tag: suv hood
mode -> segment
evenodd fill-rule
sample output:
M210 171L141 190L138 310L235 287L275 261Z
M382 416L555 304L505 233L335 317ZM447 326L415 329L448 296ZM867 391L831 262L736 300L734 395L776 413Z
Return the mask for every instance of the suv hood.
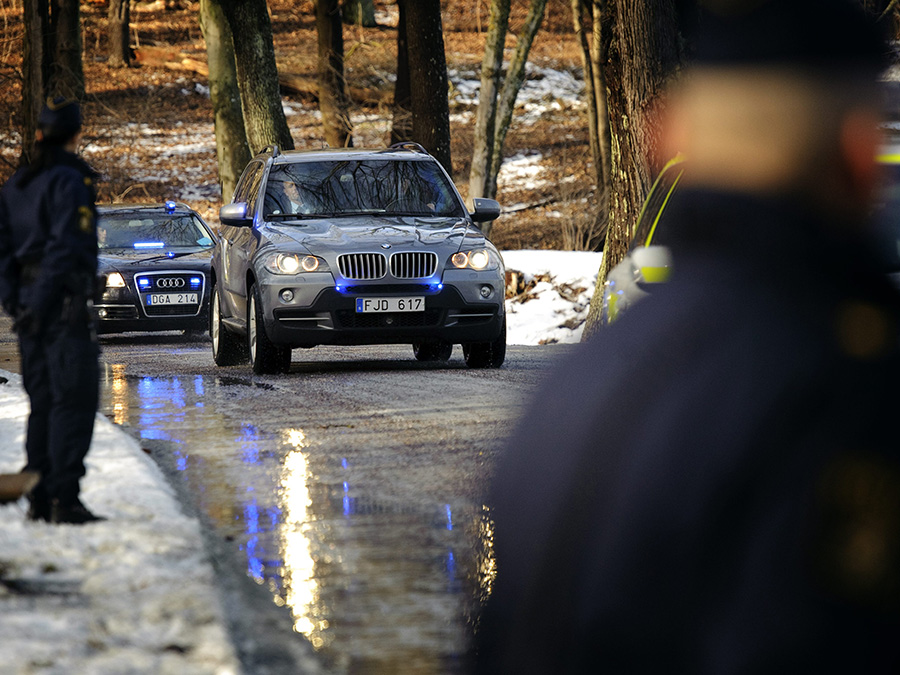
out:
M268 242L279 247L294 242L304 247L310 252L318 255L379 250L384 245L399 249L440 248L459 250L464 242L475 246L485 242L483 234L463 218L390 216L358 216L335 219L315 218L266 224L260 231Z

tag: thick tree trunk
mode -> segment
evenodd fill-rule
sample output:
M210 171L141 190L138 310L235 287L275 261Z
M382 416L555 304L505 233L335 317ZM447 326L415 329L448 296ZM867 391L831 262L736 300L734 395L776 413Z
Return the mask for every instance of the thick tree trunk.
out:
M330 147L352 147L352 127L349 115L349 103L347 95L344 72L343 29L338 0L316 0L316 20L318 40L318 87L319 105L322 117L325 139Z
M345 0L342 8L343 18L347 23L367 27L372 27L376 26L374 3L373 0Z
M397 57L396 80L394 92L393 115L390 142L392 144L412 139L412 121L408 47L406 23L406 0L398 0L399 18L397 36Z
M52 59L49 69L49 76L45 84L47 95L79 99L83 98L85 92L82 57L82 39L79 4L78 0L50 0L50 31L53 35L54 50L44 54L45 60L50 54Z
M271 24L265 0L221 0L221 5L233 36L241 36L233 41L237 73L247 138L252 152L258 152L269 145L276 144L282 149L293 149L294 145L288 127L282 106L274 50Z
M130 11L130 0L110 0L108 14L109 38L109 53L107 63L112 67L129 67L131 59L129 35Z
M210 93L214 116L219 183L224 201L228 201L244 168L251 157L246 135L239 91L231 31L218 0L200 0L199 18L207 50Z
M408 44L408 54L410 90L417 93L411 99L412 125L412 139L425 147L452 176L448 93L449 87L442 29L440 0L407 0L405 7L406 33Z
M674 0L609 0L603 30L610 26L612 41L606 70L611 146L610 160L609 225L602 263L584 332L584 339L588 339L597 327L606 273L624 257L633 235L633 226L651 183L651 158L658 154L659 135L657 105L667 78L674 72L682 57L679 45L677 19Z
M39 0L23 0L24 17L23 62L22 66L23 76L22 99L22 162L30 161L34 148L37 119L44 97L43 60L43 40L46 12L46 3Z
M491 198L496 197L498 176L503 158L503 147L511 122L517 96L525 77L525 67L534 37L543 19L547 0L531 0L528 14L521 34L518 39L503 86L499 96L496 124L489 173L484 196ZM483 224L482 229L487 236L491 233L493 222Z
M473 199L486 196L486 190L492 171L491 163L496 125L497 102L502 74L503 57L510 10L510 0L491 0L489 24L485 45L485 51L481 68L481 82L478 107L476 114L473 144L473 152L469 180L468 198L471 205Z

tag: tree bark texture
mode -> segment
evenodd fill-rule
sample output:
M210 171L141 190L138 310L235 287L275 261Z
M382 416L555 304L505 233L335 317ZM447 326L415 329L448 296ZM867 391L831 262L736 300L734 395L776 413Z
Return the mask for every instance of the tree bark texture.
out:
M343 18L347 23L367 27L372 27L376 26L375 12L373 0L345 0L342 7Z
M674 0L608 0L602 30L610 30L611 40L608 60L605 71L607 86L611 145L610 156L609 225L602 263L584 332L584 339L588 339L597 327L606 273L624 257L633 235L633 226L651 184L651 159L657 155L660 138L658 106L665 83L681 62L677 18Z
M532 0L521 34L517 40L516 45L498 102L497 119L491 163L491 172L487 188L486 196L493 198L497 191L497 180L503 157L503 147L511 122L517 96L525 78L525 68L532 43L544 16L547 0Z
M251 152L255 153L274 143L282 149L293 149L294 145L288 127L282 106L273 42L272 27L265 0L221 0L221 5L233 36L235 59L246 133Z
M474 198L485 197L489 178L493 174L491 165L496 125L497 101L500 88L506 35L508 31L508 22L510 10L510 0L492 0L490 7L489 24L485 44L485 51L482 63L479 100L476 115L473 142L473 153L470 171L468 197L470 204Z
M49 74L46 78L45 87L47 95L51 97L59 96L78 99L83 98L85 90L82 57L82 37L79 4L78 0L49 0L50 26L48 39L52 44L52 50L46 50L46 41L44 59L51 58L48 67Z
M110 0L108 14L109 45L108 64L112 67L129 67L131 59L129 35L130 11L130 0Z
M352 127L349 115L349 101L347 97L344 70L343 27L338 0L316 0L316 19L318 42L318 94L325 138L329 146L339 148L352 146Z
M440 0L408 0L405 4L406 34L408 45L410 88L416 95L411 97L412 129L412 139L425 147L444 167L452 176L448 95L449 88L442 28Z
M210 95L214 117L219 183L224 201L228 201L244 168L251 157L246 135L237 77L232 37L229 26L218 0L200 0L199 19L207 49Z
M397 36L397 56L396 81L394 91L392 126L391 130L390 143L392 144L412 139L412 122L408 48L406 21L406 0L398 0L399 18Z
M46 23L46 0L23 0L24 17L23 55L22 122L22 162L30 161L34 148L37 119L44 99L43 56L43 36Z

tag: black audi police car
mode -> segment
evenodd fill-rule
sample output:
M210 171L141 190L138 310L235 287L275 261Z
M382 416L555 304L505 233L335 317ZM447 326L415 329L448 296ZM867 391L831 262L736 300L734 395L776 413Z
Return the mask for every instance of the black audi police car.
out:
M99 333L112 333L130 331L162 331L169 330L206 331L208 324L210 259L216 236L196 211L181 203L169 201L162 205L118 205L98 207L98 286L94 301Z

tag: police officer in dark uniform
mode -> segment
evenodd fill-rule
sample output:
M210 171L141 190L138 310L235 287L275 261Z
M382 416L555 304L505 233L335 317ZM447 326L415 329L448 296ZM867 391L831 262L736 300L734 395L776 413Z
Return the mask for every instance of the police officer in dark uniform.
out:
M31 161L17 170L0 191L0 299L5 310L14 318L19 340L23 381L31 403L26 442L27 465L24 470L38 473L42 478L30 496L29 519L78 524L101 520L79 500L80 480L85 473L84 459L90 446L98 399L98 346L90 308L97 267L97 249L94 171L75 154L82 126L81 111L76 101L59 98L48 101L39 114L35 150Z
M699 19L695 58L667 106L668 152L684 151L688 168L670 205L673 265L671 280L553 371L498 464L489 501L493 517L497 576L476 636L478 673L832 673L900 672L900 335L900 299L870 244L868 215L877 181L880 102L877 77L886 64L884 41L855 0L716 0Z

